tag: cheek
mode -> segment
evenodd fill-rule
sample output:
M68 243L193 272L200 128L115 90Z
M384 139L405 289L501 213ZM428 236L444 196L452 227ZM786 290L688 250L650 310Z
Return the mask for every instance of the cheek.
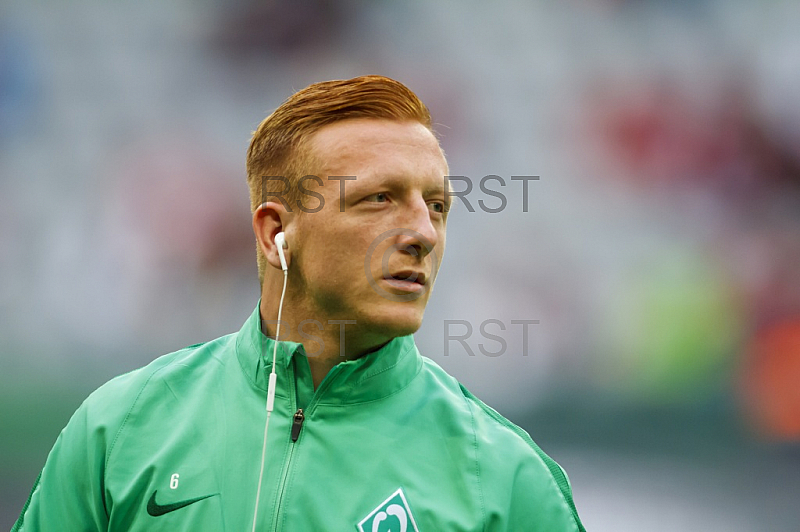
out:
M324 238L318 240L317 249L313 250L304 257L304 271L309 278L313 278L316 283L322 282L330 284L332 289L342 286L352 287L361 284L365 281L365 268L364 263L369 242L365 243L355 236L343 236L327 234Z

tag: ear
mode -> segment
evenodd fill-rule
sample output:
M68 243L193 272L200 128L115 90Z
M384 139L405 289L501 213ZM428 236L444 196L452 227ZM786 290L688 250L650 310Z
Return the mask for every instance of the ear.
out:
M271 266L280 270L281 266L276 244L274 241L276 235L280 232L285 232L291 217L291 213L287 211L281 202L267 202L260 205L253 213L253 228L259 248L265 256L267 261ZM287 245L284 252L286 258L287 264L291 264L291 252Z

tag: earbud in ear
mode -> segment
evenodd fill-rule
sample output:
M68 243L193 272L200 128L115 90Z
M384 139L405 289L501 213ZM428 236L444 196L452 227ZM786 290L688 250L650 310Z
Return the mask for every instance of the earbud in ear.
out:
M288 269L285 257L284 248L287 247L285 241L285 233L280 231L275 237L275 243L277 247L280 261L282 269L285 273Z

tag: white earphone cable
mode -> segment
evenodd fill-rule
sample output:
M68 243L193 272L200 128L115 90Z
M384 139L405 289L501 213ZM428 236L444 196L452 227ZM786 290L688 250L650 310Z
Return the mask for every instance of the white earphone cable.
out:
M276 360L278 341L280 334L281 316L288 276L288 271L284 268L284 281L279 306L273 353L272 367L269 379L266 403L266 409L267 415L265 423L260 470L256 497L252 531L255 532L257 519L262 482L265 462L268 428L271 415L273 410L276 384L277 377L276 372Z

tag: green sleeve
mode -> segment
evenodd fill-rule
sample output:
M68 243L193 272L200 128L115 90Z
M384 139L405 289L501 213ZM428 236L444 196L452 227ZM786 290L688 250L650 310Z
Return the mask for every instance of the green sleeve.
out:
M509 421L462 386L463 394L478 407L474 420L476 428L481 486L488 530L508 531L585 532L574 503L570 483L564 470L538 447L527 432Z
M12 531L45 532L66 530L75 531L94 531L107 530L108 520L104 497L105 440L106 432L103 427L93 427L88 423L89 408L87 400L76 412L59 436Z
M529 439L529 442L544 463L551 475L558 490L551 490L550 497L543 497L538 501L533 501L534 491L530 488L537 484L541 484L541 474L539 479L535 479L533 473L535 469L527 468L520 471L516 478L512 501L509 523L509 530L524 530L536 519L543 519L552 520L544 530L561 530L568 531L586 532L579 517L574 503L571 486L566 473L556 462L542 451L535 442Z

